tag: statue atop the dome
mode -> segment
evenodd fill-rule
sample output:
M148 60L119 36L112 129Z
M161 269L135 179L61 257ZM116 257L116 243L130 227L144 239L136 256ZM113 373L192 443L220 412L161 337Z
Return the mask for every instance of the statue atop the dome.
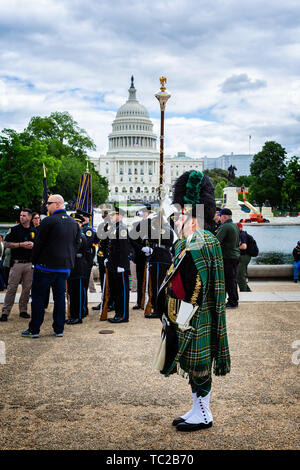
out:
M161 88L159 89L163 92L167 91L166 90L165 84L167 81L166 77L162 76L163 77L160 77Z
M131 88L134 88L134 77L132 74L131 79Z

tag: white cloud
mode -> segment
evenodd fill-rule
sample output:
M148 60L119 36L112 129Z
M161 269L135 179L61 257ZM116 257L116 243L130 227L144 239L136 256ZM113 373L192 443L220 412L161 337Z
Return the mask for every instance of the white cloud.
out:
M54 111L68 111L93 139L101 153L107 151L108 142L107 137L117 109L127 100L130 76L134 74L138 100L147 107L158 134L159 130L159 106L154 94L159 90L159 77L166 74L168 89L172 95L166 110L166 153L175 154L180 150L196 156L218 156L227 152L248 153L248 135L252 135L252 151L257 153L266 140L275 139L292 154L299 152L299 81L298 77L299 49L299 25L300 3L288 0L283 4L277 0L242 2L238 0L221 1L195 0L150 1L144 0L116 0L112 3L108 0L28 0L11 2L0 2L0 128L11 127L17 130L24 129L33 115L48 115Z

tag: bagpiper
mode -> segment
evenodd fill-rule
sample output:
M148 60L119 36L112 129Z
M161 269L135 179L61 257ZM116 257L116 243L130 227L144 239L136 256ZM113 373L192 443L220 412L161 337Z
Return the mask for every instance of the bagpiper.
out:
M166 377L176 372L189 380L193 398L193 406L188 412L173 420L173 424L178 431L189 432L211 427L213 423L210 401L212 381L212 371L218 376L230 373L230 358L226 328L225 285L222 253L219 241L206 227L211 226L215 211L214 187L208 177L201 172L192 171L186 172L177 179L174 186L173 201L180 209L177 215L176 227L180 237L175 244L175 257L159 292L157 306L163 323L162 338L166 347L164 355L160 355L155 365Z

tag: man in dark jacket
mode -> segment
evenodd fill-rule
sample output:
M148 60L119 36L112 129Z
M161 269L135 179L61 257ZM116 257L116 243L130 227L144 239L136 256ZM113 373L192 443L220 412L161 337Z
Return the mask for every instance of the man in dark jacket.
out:
M238 299L239 301L237 285L237 270L240 257L240 251L239 247L240 243L240 232L239 228L232 220L232 213L230 209L224 208L221 212L221 225L216 234L216 236L220 242L223 256L225 280L225 289L228 295L226 307L229 308L234 308L238 307Z
M44 307L45 297L50 286L52 287L54 303L53 314L53 328L55 336L63 336L65 320L65 301L66 281L75 262L75 256L81 242L81 234L79 226L71 217L67 215L64 206L64 200L60 194L50 195L47 202L47 206L50 216L44 218L40 225L38 234L32 255L32 262L34 266L32 289L31 295L32 299L31 307L32 311L32 315L28 330L22 332L22 336L35 338L39 336L40 327L44 319Z

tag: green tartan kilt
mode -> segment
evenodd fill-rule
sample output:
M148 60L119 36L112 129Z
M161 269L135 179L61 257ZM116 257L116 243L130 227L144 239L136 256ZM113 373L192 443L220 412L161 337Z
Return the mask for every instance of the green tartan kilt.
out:
M195 329L193 330L182 331L176 326L178 338L178 352L169 371L174 371L174 367L178 363L181 370L187 373L191 373L196 372L196 375L210 374L212 367L212 349L211 345L212 341L212 326L211 313L210 311L200 312L200 308L191 320L190 325Z

